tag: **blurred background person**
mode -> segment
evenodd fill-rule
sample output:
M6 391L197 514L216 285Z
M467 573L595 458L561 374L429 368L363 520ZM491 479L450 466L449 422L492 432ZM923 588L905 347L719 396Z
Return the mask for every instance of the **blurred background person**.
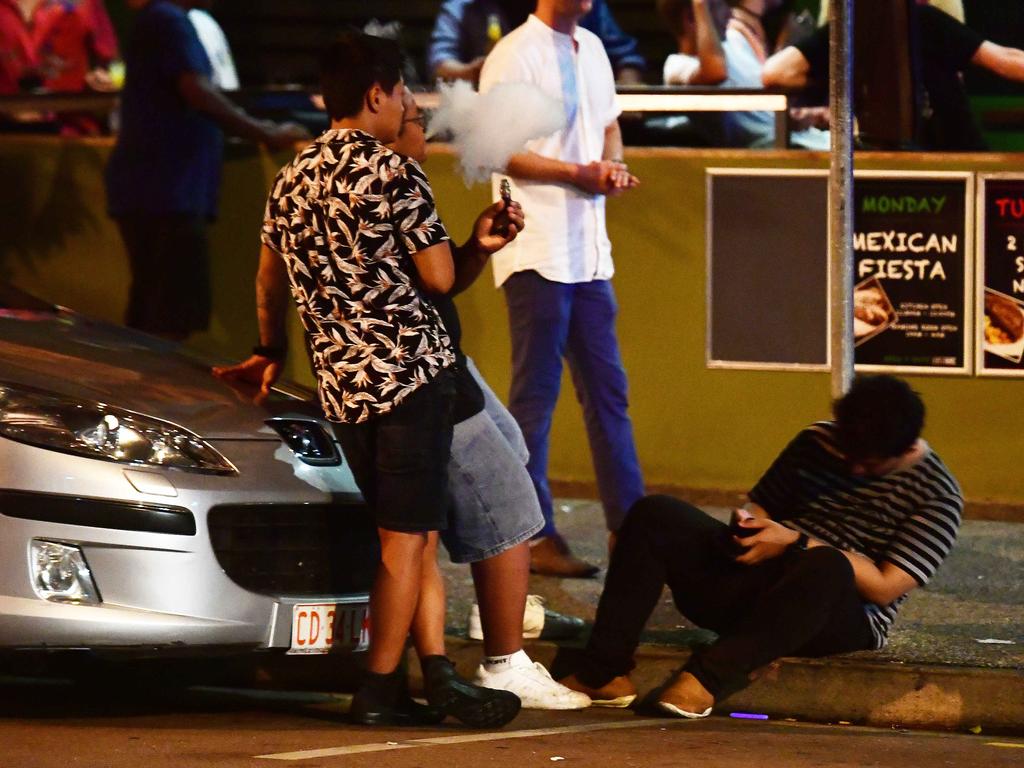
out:
M126 58L126 80L122 98L120 131L106 173L108 210L118 224L129 257L132 279L125 323L131 327L179 341L208 327L210 312L210 291L206 228L216 215L221 173L223 134L227 132L279 150L310 136L301 126L255 120L227 99L212 82L213 67L186 12L200 3L188 0L128 0L138 10Z
M120 87L121 74L117 38L102 0L0 0L0 96L37 91L71 93L87 91L113 91ZM92 115L72 112L57 115L36 113L28 118L26 127L47 132L59 132L66 136L98 134L106 127Z
M112 90L115 85L107 68L119 57L117 40L102 0L0 0L0 95L35 90L58 92L77 92L90 88L97 90Z
M188 16L210 61L213 72L211 79L213 85L223 91L237 91L240 86L238 75L227 38L221 27L207 7L192 7L188 12ZM207 6L213 6L211 1Z
M910 36L916 28L919 54L907 63L912 71L919 71L923 101L919 116L918 143L923 149L947 151L985 151L987 145L972 111L963 81L963 71L972 66L983 68L1005 79L1024 82L1024 51L992 42L946 13L930 5L912 5L908 5L912 13L909 25ZM805 40L784 48L771 56L765 64L762 80L766 87L805 88L808 98L823 103L827 100L829 69L829 40L827 24Z
M534 9L534 0L444 0L434 26L427 57L428 75L430 79L478 81L484 60L497 41L522 24ZM592 9L581 19L580 26L593 32L600 38L620 84L642 84L646 65L645 60L639 53L636 39L624 33L616 22L606 0L594 0Z
M961 22L965 22L965 16L963 0L915 0L922 5L930 5L945 12L956 19ZM819 24L822 25L828 22L829 18L829 7L828 2L822 0L819 10Z
M657 8L678 43L679 53L668 56L662 69L665 85L713 85L729 88L761 89L762 85L762 68L772 48L764 23L767 14L788 15L787 4L782 0L736 0L727 11L723 40L720 36L711 7L725 5L723 0L657 0ZM689 116L690 125L712 146L769 148L775 145L775 112L760 110L695 113ZM817 150L829 150L829 133L814 127L799 126L789 136L789 143L795 147Z

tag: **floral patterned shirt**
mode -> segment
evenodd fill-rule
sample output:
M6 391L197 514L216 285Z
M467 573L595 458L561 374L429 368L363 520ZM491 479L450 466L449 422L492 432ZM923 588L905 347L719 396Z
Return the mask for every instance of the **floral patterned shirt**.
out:
M349 423L362 422L390 411L415 389L428 382L456 360L448 336L436 310L413 281L416 273L411 255L450 239L437 214L429 184L419 164L395 154L366 132L348 129L326 131L277 174L269 197L262 229L262 241L285 259L295 302L307 337L321 402L328 419Z

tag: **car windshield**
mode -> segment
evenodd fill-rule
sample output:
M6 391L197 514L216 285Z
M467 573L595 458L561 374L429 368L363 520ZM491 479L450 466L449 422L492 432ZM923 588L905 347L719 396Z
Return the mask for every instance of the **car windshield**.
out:
M56 312L58 308L49 303L36 298L7 283L0 282L0 310L7 310L41 312Z

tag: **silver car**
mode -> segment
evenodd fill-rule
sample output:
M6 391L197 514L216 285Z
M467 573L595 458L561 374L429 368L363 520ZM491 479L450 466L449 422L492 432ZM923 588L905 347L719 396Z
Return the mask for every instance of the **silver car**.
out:
M0 282L0 650L87 649L103 653L123 651L162 655L265 650L304 654L362 650L367 644L367 596L378 558L377 533L331 431L306 393L284 387L262 406L210 376L209 362L189 355L169 343L49 305Z

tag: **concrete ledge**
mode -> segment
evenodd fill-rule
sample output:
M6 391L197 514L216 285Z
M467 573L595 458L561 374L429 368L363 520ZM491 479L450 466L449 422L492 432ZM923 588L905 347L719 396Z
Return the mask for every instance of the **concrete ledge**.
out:
M844 722L880 727L941 730L968 730L979 727L985 732L1024 734L1024 672L1015 670L903 664L840 658L820 659L783 659L765 669L749 687L720 702L716 713L738 711L768 714L771 718L830 723ZM688 659L689 651L655 646L641 646L633 679L643 696L661 684ZM449 636L448 653L462 674L472 675L482 656L481 644ZM527 650L533 658L551 668L560 648L550 642L527 643ZM419 665L412 661L410 671L417 676Z
M746 489L697 488L672 484L648 484L645 491L650 494L666 494L682 498L699 507L723 507L728 508L742 505L746 500ZM1024 523L1024 504L984 500L966 500L964 514L964 519ZM563 480L552 479L550 485L553 493L557 498L576 499L598 499L599 495L595 481Z

